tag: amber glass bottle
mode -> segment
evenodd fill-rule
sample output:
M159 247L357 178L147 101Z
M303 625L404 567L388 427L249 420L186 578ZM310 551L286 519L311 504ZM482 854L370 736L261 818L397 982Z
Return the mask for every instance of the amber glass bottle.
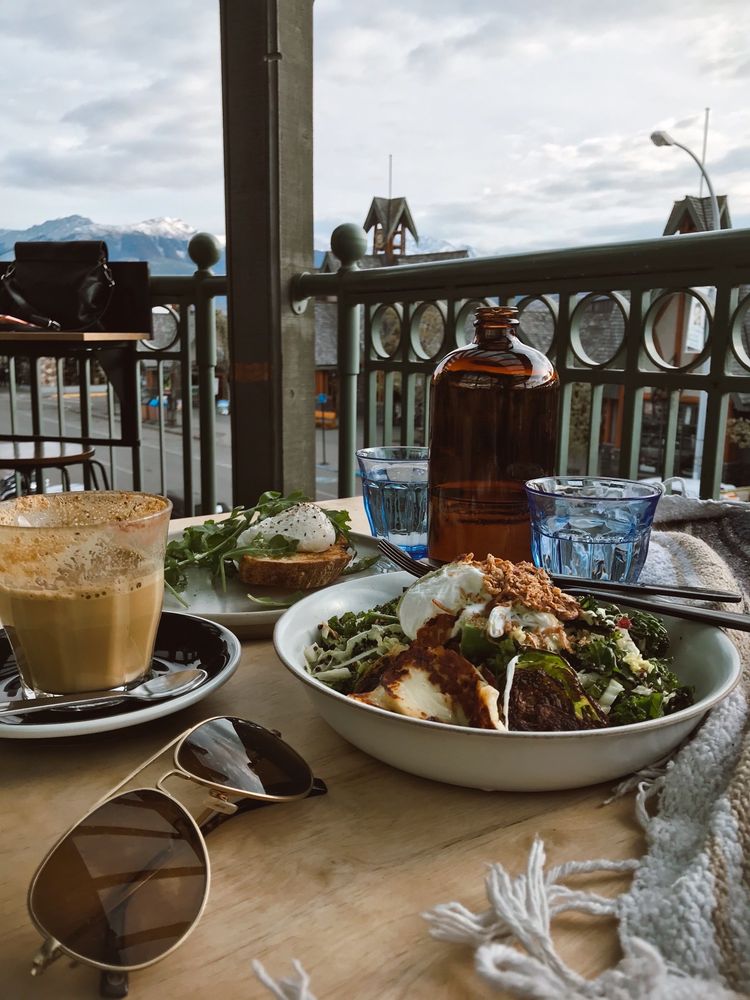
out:
M447 561L469 551L480 559L489 554L517 561L530 558L530 533L528 508L523 487L525 480L554 473L558 415L559 380L552 363L542 353L522 343L514 333L519 321L514 307L489 307L476 310L474 343L449 353L436 368L432 381L429 480L429 557Z

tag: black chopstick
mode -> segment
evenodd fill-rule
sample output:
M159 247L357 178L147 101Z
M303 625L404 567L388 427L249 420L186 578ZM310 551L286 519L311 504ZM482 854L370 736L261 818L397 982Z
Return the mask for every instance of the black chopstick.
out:
M589 594L600 599L612 601L620 605L646 611L746 632L750 632L750 615L746 615L674 603L651 597L639 597L631 593L625 594L592 585L591 581L585 581L586 585L570 587L566 585L565 590L570 593Z
M578 589L589 588L604 589L611 593L621 595L651 595L673 597L680 597L688 599L713 601L725 603L739 603L742 599L741 595L736 593L693 587L683 587L667 585L647 585L620 583L554 574L549 574L552 581L563 590L568 590L574 587Z

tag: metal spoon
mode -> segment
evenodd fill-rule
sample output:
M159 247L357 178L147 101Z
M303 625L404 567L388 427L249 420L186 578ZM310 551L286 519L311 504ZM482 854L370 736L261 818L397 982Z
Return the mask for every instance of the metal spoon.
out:
M180 671L157 675L129 690L117 691L94 691L0 703L0 715L11 715L16 716L59 707L72 708L99 707L129 699L144 701L159 700L185 693L204 681L208 675L205 670L198 668L187 668Z

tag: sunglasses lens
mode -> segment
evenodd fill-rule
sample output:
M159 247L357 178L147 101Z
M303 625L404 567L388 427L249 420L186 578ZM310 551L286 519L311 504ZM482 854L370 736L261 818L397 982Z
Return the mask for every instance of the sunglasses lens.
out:
M178 748L177 759L179 766L197 778L237 791L279 798L293 798L309 793L313 779L309 766L294 750L268 730L251 722L235 718L222 718L208 721L189 734Z
M205 845L182 807L158 790L140 789L121 794L92 812L60 842L37 873L29 897L29 909L39 928L77 956L105 966L127 969L157 960L183 939L201 913L208 889L208 868Z

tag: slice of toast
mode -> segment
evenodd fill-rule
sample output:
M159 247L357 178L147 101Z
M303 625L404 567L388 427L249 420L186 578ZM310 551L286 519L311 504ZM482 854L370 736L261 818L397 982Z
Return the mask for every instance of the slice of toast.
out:
M305 590L328 585L338 577L351 559L346 540L342 538L323 552L301 553L275 558L242 556L239 565L239 576L244 583L295 590Z

